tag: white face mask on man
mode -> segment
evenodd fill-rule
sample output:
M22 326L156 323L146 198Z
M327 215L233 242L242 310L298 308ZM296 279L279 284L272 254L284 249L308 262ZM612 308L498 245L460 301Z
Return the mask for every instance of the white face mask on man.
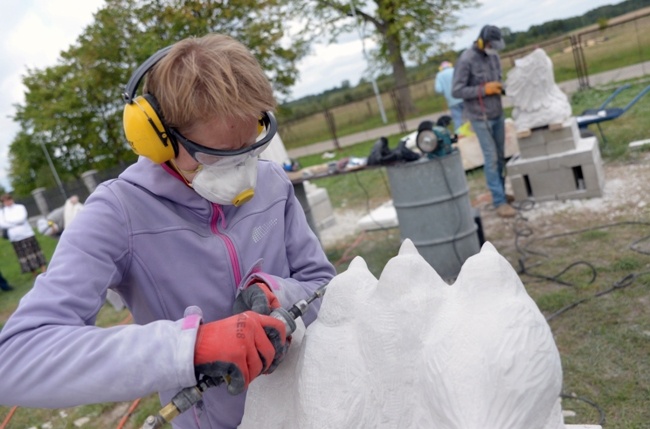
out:
M194 190L204 198L214 203L224 205L233 205L238 207L253 198L257 179L257 156L246 156L246 159L238 163L228 163L228 165L222 166L218 163L214 165L202 165L200 169L192 180L191 185Z
M490 41L488 45L485 50L487 54L497 54L497 53L505 48L505 43L502 38L498 40L496 40Z

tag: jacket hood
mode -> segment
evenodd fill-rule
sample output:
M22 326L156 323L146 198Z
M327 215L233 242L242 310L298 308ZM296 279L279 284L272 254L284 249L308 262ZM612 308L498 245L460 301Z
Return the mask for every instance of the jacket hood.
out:
M211 202L210 202L199 195L190 187L174 172L163 164L157 164L145 157L140 156L137 162L130 166L119 175L119 178L135 185L155 195L166 199L174 203L187 207L201 216L209 217L212 212Z

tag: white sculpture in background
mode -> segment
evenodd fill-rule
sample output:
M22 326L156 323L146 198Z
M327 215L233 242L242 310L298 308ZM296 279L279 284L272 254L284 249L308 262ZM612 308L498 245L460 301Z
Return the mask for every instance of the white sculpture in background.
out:
M517 131L525 130L557 123L563 123L572 116L572 108L565 93L555 84L552 62L543 49L538 48L528 55L515 61L515 66L508 74L506 82L506 93L511 99L514 106L512 115Z
M560 357L548 324L509 263L489 243L465 262L455 283L449 286L420 255L411 240L405 240L397 256L389 260L378 281L371 273L362 257L354 258L347 271L335 277L328 287L318 319L305 332L304 325L294 334L293 343L285 360L273 374L256 379L250 386L244 418L239 429L266 428L300 429L387 428L487 429L565 429L559 397L563 380Z

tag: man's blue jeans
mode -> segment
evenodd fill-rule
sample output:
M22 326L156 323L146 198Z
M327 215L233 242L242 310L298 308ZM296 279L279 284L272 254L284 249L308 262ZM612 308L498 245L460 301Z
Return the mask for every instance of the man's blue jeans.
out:
M504 184L505 154L505 119L503 114L496 119L480 120L471 120L472 127L477 136L484 158L484 172L488 188L491 192L494 206L497 207L507 202L505 194Z
M454 131L455 133L458 129L463 123L463 112L464 106L462 102L453 106L449 106L449 108L452 118L454 126Z

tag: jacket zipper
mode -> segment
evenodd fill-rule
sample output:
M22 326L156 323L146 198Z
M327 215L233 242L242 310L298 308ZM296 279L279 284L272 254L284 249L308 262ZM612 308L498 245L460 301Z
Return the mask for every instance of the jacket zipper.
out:
M213 211L210 228L212 232L223 240L225 244L229 254L231 265L233 269L235 289L236 289L242 280L240 267L236 250L232 241L226 234L219 231L217 223L220 213L225 227L225 218L220 206L216 203L212 203Z

